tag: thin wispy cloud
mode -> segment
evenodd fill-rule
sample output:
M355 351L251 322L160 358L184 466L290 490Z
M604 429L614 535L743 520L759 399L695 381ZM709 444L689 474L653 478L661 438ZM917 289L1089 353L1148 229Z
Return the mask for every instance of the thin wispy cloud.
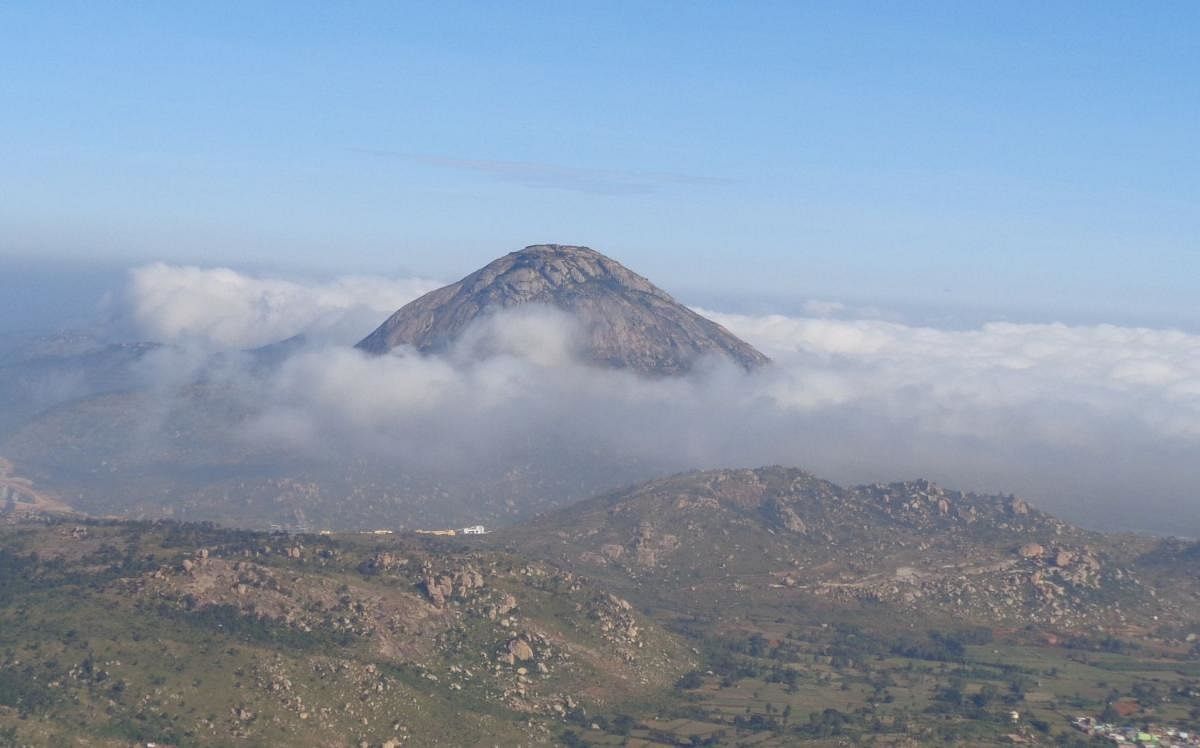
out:
M670 186L718 186L732 184L734 180L724 178L663 171L643 170L600 169L538 162L483 159L453 158L378 149L354 148L355 152L377 156L399 159L416 164L488 175L498 180L538 189L553 189L612 196L651 194Z

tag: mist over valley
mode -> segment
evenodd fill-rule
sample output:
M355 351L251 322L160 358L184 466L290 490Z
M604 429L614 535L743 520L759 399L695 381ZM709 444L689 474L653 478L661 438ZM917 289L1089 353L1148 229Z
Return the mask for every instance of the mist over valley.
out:
M437 286L433 281L355 277L304 283L215 269L157 264L132 269L123 287L111 290L104 317L84 331L32 337L5 355L3 455L82 511L202 519L262 526L406 527L471 521L507 523L621 485L685 469L794 464L847 484L927 476L949 486L1019 495L1090 527L1191 535L1200 527L1190 470L1200 452L1200 338L1182 331L1103 325L989 323L967 330L946 330L857 315L841 305L812 303L810 316L744 315L698 310L771 358L751 369L718 353L695 353L687 371L611 363L622 343L655 339L636 321L611 336L605 364L596 360L577 314L537 299L473 312L433 351L402 344L382 356L352 347L392 311Z

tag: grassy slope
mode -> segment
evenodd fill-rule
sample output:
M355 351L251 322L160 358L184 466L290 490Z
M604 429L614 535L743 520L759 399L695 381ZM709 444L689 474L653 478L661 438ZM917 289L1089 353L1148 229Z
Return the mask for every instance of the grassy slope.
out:
M499 554L482 554L467 547L402 540L293 538L174 525L60 523L0 529L0 728L15 732L15 742L34 745L143 740L182 744L268 744L345 745L407 737L418 744L489 745L548 741L561 720L555 706L564 693L580 705L610 704L664 687L694 662L668 635L641 621L635 647L614 640L601 629L606 613L595 608L604 595L585 583ZM453 597L439 609L422 596L419 585L426 572L466 567L483 570L485 586ZM498 658L509 640L529 635L535 658L509 665ZM396 569L372 569L364 566L384 552L408 562ZM510 594L517 607L493 619L485 611ZM235 564L246 592L229 588ZM299 559L287 554L302 545Z

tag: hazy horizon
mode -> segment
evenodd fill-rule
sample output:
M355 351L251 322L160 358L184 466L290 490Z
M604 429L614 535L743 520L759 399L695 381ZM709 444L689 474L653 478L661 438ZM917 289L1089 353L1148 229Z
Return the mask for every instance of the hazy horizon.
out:
M964 329L995 321L1078 325L1109 324L1200 332L1200 307L1195 314L1179 314L1162 310L1115 310L1112 305L1075 306L1063 304L976 303L912 296L899 291L893 295L838 294L818 287L799 287L789 292L765 293L686 285L650 275L650 279L684 304L739 314L802 314L815 306L846 308L867 316L947 329ZM109 258L86 260L0 256L0 333L43 334L92 327L111 310L111 300L128 282L129 275L140 267L164 261L162 257L133 262ZM461 268L455 276L421 272L421 257L403 265L414 272L377 273L365 272L344 273L279 262L237 262L215 263L198 260L180 264L208 270L223 268L251 276L284 278L304 283L328 282L347 276L395 279L422 278L441 284L449 284L495 258L521 247L500 247L477 266ZM635 264L630 269L645 275Z

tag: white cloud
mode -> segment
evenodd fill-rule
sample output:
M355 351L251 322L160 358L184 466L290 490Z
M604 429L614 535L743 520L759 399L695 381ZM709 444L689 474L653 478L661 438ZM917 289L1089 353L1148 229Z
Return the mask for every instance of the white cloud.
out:
M339 331L336 341L303 350L269 373L222 374L222 381L243 388L246 406L257 414L239 432L250 438L316 454L367 452L396 461L397 469L543 463L544 469L572 469L555 463L565 453L657 470L778 463L802 466L839 481L864 481L927 476L958 487L1022 492L1078 521L1133 524L1154 508L1174 507L1157 528L1180 525L1200 534L1200 502L1195 501L1194 466L1200 463L1200 336L1179 331L1102 325L989 323L969 330L948 330L870 319L705 314L771 355L775 364L750 374L717 363L686 378L654 379L586 366L574 360L572 322L556 311L528 308L501 313L467 331L458 347L443 356L421 356L410 351L372 358L346 347L430 283L359 278L308 285L217 270L156 265L136 270L131 280L132 309L143 329L165 339L247 348L309 330ZM823 315L848 313L845 308L823 303L811 309Z
M1173 330L1094 325L988 323L974 330L952 331L871 320L835 320L708 314L777 359L794 386L778 395L783 405L807 404L806 391L830 390L830 382L838 383L839 403L857 401L883 407L883 411L916 417L924 426L956 433L975 423L970 435L993 438L1013 434L1000 432L1001 423L1018 414L1022 417L1008 430L1040 427L1060 433L1072 430L1060 421L1073 409L1105 422L1137 423L1162 437L1200 437L1200 336ZM1082 422L1075 429L1080 438L1088 432Z
M307 283L271 278L259 278L224 268L205 268L157 263L132 269L126 294L130 317L143 335L159 342L195 342L218 348L251 348L283 340L301 333L338 340L351 340L347 335L361 337L399 307L439 285L431 281L416 279L387 279L352 275L321 283Z

